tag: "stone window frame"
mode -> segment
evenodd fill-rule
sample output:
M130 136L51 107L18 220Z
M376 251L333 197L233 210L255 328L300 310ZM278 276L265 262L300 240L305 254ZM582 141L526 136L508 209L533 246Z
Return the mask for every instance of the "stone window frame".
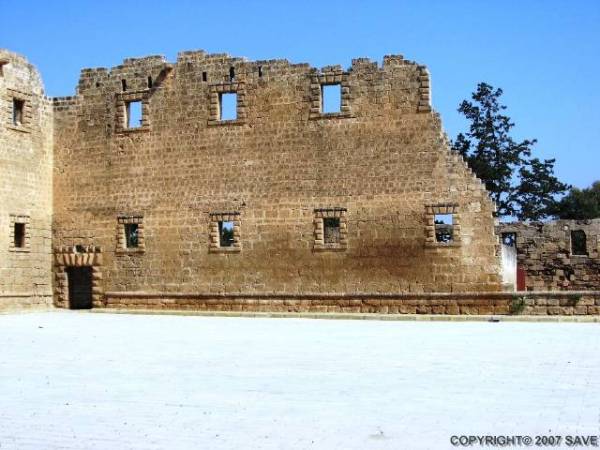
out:
M313 251L345 251L348 247L348 230L347 209L342 207L331 207L329 208L318 208L314 210L314 240ZM340 225L340 235L339 242L335 243L325 243L324 238L324 220L329 218L338 218Z
M223 212L215 212L209 213L209 253L238 253L242 251L241 234L241 213L237 211ZM223 221L229 221L233 222L233 246L220 247L219 222Z
M128 133L145 132L150 131L150 127L151 123L150 118L150 99L151 89L143 89L141 90L120 92L116 94L116 133ZM140 127L128 128L127 104L133 102L141 102L141 113L142 115Z
M14 252L27 253L31 251L31 235L30 216L26 215L12 214L11 213L9 223L10 226L9 231L9 251ZM25 224L25 229L24 238L22 247L16 247L14 244L14 231L16 223Z
M13 130L26 133L31 133L32 113L32 96L31 94L8 88L6 88L5 99L9 106L7 109L8 113L8 124L7 128ZM18 100L23 102L22 122L18 125L14 124L13 119L13 108L14 100Z
M209 114L208 125L242 125L246 123L247 113L246 106L246 90L244 82L237 81L212 84L209 87ZM236 119L222 120L220 118L221 99L220 98L222 94L236 94Z
M311 85L310 89L311 95L311 104L309 118L312 119L342 118L347 118L352 117L350 105L351 99L349 75L347 72L339 71L328 71L320 74L315 74L311 75ZM323 86L340 84L341 99L340 100L340 111L327 113L322 112L322 90Z
M63 308L69 308L69 290L67 269L70 267L91 267L92 271L92 307L99 307L106 306L103 295L102 278L103 251L102 247L93 245L82 246L81 252L76 248L79 246L62 246L54 248L55 281L54 288L55 306Z
M425 205L425 227L426 233L425 246L435 248L456 247L460 246L462 241L460 220L459 205L456 203L439 203L435 204ZM435 216L440 214L452 214L452 241L448 242L438 242L436 238Z
M142 254L146 251L144 232L144 216L141 214L132 214L130 215L121 215L117 217L116 238L116 254ZM125 230L127 224L138 224L138 247L127 247L127 242Z

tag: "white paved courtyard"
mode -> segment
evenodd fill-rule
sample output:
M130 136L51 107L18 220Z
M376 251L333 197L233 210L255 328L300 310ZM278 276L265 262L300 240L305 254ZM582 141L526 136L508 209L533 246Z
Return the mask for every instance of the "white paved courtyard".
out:
M0 314L0 450L15 449L435 449L451 448L451 435L600 435L600 325L589 323L400 322L96 314L72 312Z

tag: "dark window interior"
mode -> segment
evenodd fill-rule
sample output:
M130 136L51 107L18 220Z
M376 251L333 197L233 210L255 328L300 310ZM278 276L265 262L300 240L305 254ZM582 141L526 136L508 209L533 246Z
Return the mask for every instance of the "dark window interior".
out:
M585 232L582 230L575 230L571 232L571 253L574 255L587 255L587 241Z
M324 244L335 244L340 242L340 218L323 218L324 234Z
M22 125L23 123L23 119L24 101L19 99L13 99L13 124L16 125Z
M139 228L138 224L125 224L126 248L137 248L139 245Z
M15 223L14 226L14 247L17 248L23 248L25 245L25 224L23 223Z

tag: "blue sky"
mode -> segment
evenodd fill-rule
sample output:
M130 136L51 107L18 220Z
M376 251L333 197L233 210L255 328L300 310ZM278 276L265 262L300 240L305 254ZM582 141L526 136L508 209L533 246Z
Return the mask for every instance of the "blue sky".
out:
M600 1L389 1L303 1L225 2L130 0L78 1L0 0L0 46L24 54L41 70L48 95L73 95L81 67L116 66L126 57L163 54L174 62L178 51L200 49L256 59L286 58L294 62L308 62L315 66L338 64L349 66L352 58L365 56L381 62L384 54L399 54L428 66L432 76L434 107L441 113L446 131L452 138L468 124L455 112L461 100L468 97L480 80L504 89L503 99L516 126L513 133L516 138L538 138L535 154L543 158L557 158L556 173L564 181L580 187L589 186L600 175Z

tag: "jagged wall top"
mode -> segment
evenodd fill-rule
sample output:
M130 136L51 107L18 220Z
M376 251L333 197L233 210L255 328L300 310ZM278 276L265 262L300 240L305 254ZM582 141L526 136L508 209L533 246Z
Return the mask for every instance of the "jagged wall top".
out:
M228 65L234 68L239 81L251 77L259 73L262 78L266 79L293 74L310 76L335 73L362 74L388 73L404 69L415 70L418 74L418 87L419 93L418 112L431 112L430 85L430 77L426 66L407 60L401 55L385 55L381 67L376 61L363 57L352 59L351 65L346 72L341 65L330 65L319 68L313 67L307 63L292 63L286 59L276 59L251 61L243 57L233 57L226 53L216 53L210 54L203 50L181 51L175 63L169 62L164 56L156 55L127 58L120 64L109 69L104 67L82 69L77 92L80 93L90 88L112 80L117 86L117 81L123 73L134 71L144 72L144 75L131 80L132 85L127 87L134 90L145 88L146 76L154 78L161 77L165 72L173 70L177 73L192 72L212 67ZM212 77L208 82L215 83L229 81L227 73L223 73L220 77Z

